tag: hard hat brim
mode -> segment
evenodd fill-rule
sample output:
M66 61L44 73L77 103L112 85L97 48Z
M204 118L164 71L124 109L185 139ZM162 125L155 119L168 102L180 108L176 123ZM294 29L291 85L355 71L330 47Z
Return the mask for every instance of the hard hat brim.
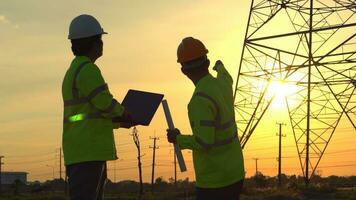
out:
M182 67L182 69L189 69L198 68L200 67L208 61L208 59L205 55L204 57L199 58L201 59L198 58L197 60L191 61L188 63L181 63Z
M91 37L96 35L100 35L107 34L109 33L102 31L104 32L102 32L98 34L93 35L79 36L75 37L70 35L68 35L68 39L72 40L73 39L81 39Z

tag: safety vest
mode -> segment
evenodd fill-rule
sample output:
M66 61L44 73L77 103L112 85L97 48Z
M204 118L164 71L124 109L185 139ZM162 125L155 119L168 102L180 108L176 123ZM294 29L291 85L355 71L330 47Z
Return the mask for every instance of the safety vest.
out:
M62 95L64 103L63 133L62 141L65 165L67 165L89 161L101 161L112 160L117 159L113 133L114 124L112 122L112 117L121 116L124 109L111 95L98 67L94 64L84 55L75 57L65 75L62 86Z
M242 151L237 134L237 129L235 121L234 109L232 91L232 78L222 65L217 68L218 74L216 78L209 74L202 78L197 84L193 95L188 106L188 113L193 135L178 135L177 142L182 149L193 149L193 160L196 177L196 186L203 188L218 188L227 186L237 182L244 178L244 165Z

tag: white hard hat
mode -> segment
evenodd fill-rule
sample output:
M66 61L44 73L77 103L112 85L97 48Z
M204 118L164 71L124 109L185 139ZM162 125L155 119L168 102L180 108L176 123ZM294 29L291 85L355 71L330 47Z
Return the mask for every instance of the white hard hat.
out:
M73 19L70 25L68 39L76 39L85 38L97 35L106 34L100 24L93 16L85 14L77 16Z

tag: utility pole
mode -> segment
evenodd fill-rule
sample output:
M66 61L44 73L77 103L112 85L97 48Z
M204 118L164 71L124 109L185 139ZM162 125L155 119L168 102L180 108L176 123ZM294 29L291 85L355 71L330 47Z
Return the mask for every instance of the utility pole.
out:
M150 137L150 139L153 139L153 147L150 147L152 146L149 147L153 149L153 153L152 168L151 184L151 190L153 193L154 189L154 177L155 161L155 153L156 149L160 148L156 146L156 140L159 140L159 138L155 136L154 137Z
M65 170L65 190L64 188L65 192L65 196L69 195L68 194L68 179L66 169Z
M139 177L140 185L139 194L139 198L140 200L143 193L143 189L142 176L142 171L141 156L142 158L140 150L140 144L138 132L135 126L133 129L133 134L132 132L133 139L138 151L138 155L137 157L138 161Z
M173 150L174 154L174 155L173 157L174 159L173 163L174 177L174 184L176 188L177 184L177 161L175 151L173 146L173 149L170 150L170 154Z
M62 149L60 146L59 151L59 179L62 180Z
M282 132L282 126L287 124L281 123L277 123L277 124L279 127L279 133L277 133L277 136L279 136L279 149L278 166L278 185L280 188L282 180L281 179L281 165L282 149L281 151L282 145L282 137L284 137L287 135L283 135Z
M253 158L254 161L255 159L255 170L256 168L255 176L259 175L258 174L258 158Z
M52 180L54 180L55 175L54 164L53 166L51 165L45 165L48 167L52 168Z
M114 163L114 183L116 183L116 179L117 175L116 177L117 173L116 171L117 169L117 162L120 160L118 159L123 160L118 157L113 163ZM115 143L119 142L118 141L117 136L117 134L114 135ZM115 149L115 150L117 154L117 149Z
M174 150L174 183L176 187L177 185L177 164L176 153Z
M114 163L114 183L116 183L116 164L117 160L115 160Z
M2 186L1 188L2 184L2 175L1 177L2 171L2 166L4 163L3 164L2 160L4 157L5 156L0 156L0 196L2 192Z

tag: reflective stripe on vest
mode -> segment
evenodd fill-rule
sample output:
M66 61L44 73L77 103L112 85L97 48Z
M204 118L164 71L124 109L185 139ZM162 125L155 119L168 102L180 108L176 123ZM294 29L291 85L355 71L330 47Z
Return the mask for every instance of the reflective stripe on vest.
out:
M223 130L231 127L235 122L235 121L234 117L228 121L229 122L223 123L221 122L221 118L219 106L218 104L213 98L206 94L201 92L198 92L194 94L196 95L205 98L212 102L217 112L215 118L215 120L200 120L200 126L214 127L215 129L219 130ZM196 135L195 138L196 142L202 146L203 148L208 149L215 147L223 146L231 143L237 139L237 132L234 132L234 135L227 138L223 140L216 141L212 144L208 144L206 143L198 137ZM191 122L192 127L194 127L194 123Z
M237 134L235 131L234 135L226 139L222 140L216 141L212 144L205 143L203 140L196 136L195 137L196 142L202 146L203 148L208 149L215 147L218 147L226 145L231 143L235 141L237 141Z
M92 90L88 96L79 98L79 92L77 87L76 86L76 80L78 76L81 69L83 69L86 64L90 63L90 61L88 61L81 63L77 68L73 77L72 90L72 95L73 99L67 100L64 101L64 106L71 106L90 102L90 100L100 93L108 89L108 88L107 84L104 84ZM81 121L91 119L95 119L106 118L101 114L105 113L109 113L113 111L117 102L114 98L108 107L98 112L86 114L75 114L71 116L67 117L64 117L63 122L65 123Z
M98 94L108 89L107 83L94 89L87 97L77 98L69 100L65 100L64 102L64 106L71 106L75 105L89 102L92 99Z
M102 112L109 113L111 113L114 109L116 104L118 103L116 99L112 99L111 103L106 109L102 110Z
M67 117L64 118L63 122L66 123L75 122L91 119L97 119L106 118L100 114L102 113L100 112L95 112L97 113L81 114L77 114Z
M228 121L228 122L221 124L219 122L211 120L200 120L200 126L203 126L214 127L219 130L223 130L228 128L235 123L235 119L233 118Z
M223 130L228 128L232 126L235 122L235 119L233 118L228 121L229 122L223 123L222 124L221 119L219 106L218 104L213 98L206 94L201 92L198 92L194 94L196 95L205 98L212 102L217 112L215 119L216 120L201 120L200 122L200 126L203 126L214 127L219 130ZM195 125L193 124L192 124L193 126Z
M76 114L68 117L64 117L64 123L74 122L91 119L94 119L107 118L101 114L105 113L109 113L112 112L115 107L115 106L117 103L118 102L114 99L112 99L112 101L110 105L105 109L98 112L87 114Z
M88 96L79 98L79 93L78 89L76 85L76 81L78 76L80 72L84 67L87 64L92 63L89 61L85 61L79 65L75 71L73 79L72 88L72 95L73 99L68 100L64 100L64 106L71 106L89 102L92 99L98 94L108 89L108 88L107 84L102 85L92 90Z
M213 98L206 94L201 92L198 92L193 95L195 95L205 98L212 102L217 112L215 119L215 121L220 123L221 119L219 106L218 104Z
M77 77L79 74L79 73L84 66L89 63L90 63L90 61L86 61L82 63L77 67L77 68L74 75L73 79L72 88L72 95L73 99L75 99L79 98L79 94L78 90L76 86L76 81Z

